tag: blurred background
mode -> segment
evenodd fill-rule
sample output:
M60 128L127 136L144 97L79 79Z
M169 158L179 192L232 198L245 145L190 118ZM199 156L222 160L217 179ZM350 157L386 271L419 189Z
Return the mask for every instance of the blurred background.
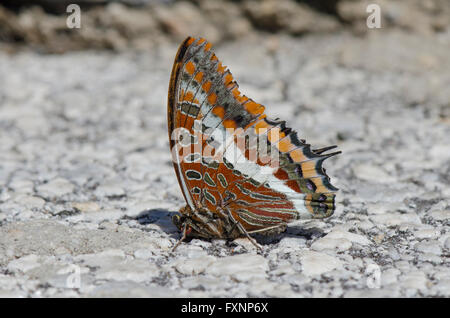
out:
M212 42L218 44L224 41L234 41L258 32L270 34L286 34L297 37L318 33L329 34L344 31L348 31L360 36L365 36L369 30L366 25L366 20L369 14L365 10L370 3L377 3L382 9L382 29L397 29L426 38L448 33L450 21L450 3L445 0L381 0L377 1L357 0L229 0L222 1L206 0L80 0L76 1L56 0L2 0L0 6L0 40L5 49L26 47L49 53L62 53L73 50L94 49L120 50L129 49L149 49L168 41L181 41L188 34L202 34ZM66 9L70 3L77 3L82 9L82 29L68 29L66 25L67 14Z

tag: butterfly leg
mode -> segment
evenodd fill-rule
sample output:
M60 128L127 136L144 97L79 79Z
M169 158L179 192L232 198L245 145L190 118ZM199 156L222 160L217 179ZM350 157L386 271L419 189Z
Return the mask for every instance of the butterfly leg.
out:
M241 234L245 235L254 246L261 252L263 251L262 247L257 243L255 239L251 237L244 227L243 227L241 223L236 220L228 209L224 209L227 213L230 220L232 221L233 225L232 230L237 227Z
M183 233L182 237L175 245L172 249L171 251L174 252L175 250L181 243L182 242L186 239L187 235L187 225L185 222L183 229Z
M245 235L256 248L261 252L263 251L262 247L258 244L254 238L252 238L242 225L243 224L237 223L237 226L241 233Z

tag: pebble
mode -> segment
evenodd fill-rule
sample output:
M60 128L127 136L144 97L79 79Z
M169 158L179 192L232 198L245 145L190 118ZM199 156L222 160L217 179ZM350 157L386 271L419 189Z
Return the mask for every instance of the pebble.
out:
M9 263L7 267L10 271L14 272L19 271L25 273L32 269L33 269L40 266L39 260L39 256L38 256L34 254L30 254L17 259L10 262Z
M302 253L301 257L302 269L303 267L302 273L308 276L319 275L333 270L337 268L342 268L342 262L338 259L332 256L323 253L311 251L306 251Z
M366 181L369 181L377 183L390 183L395 181L395 178L394 178L388 174L382 169L379 167L373 165L367 164L358 164L353 167L353 171L357 178L359 178Z
M14 198L14 202L18 203L28 208L42 209L43 208L45 204L45 200L39 197L33 196L23 195L19 195Z
M439 229L431 228L429 229L422 229L418 230L413 233L416 238L421 239L435 239L439 237L440 233Z
M294 268L290 262L286 261L280 261L276 269L271 271L271 274L276 276L291 275L295 274L295 272Z
M419 260L423 262L429 262L435 264L439 264L443 262L442 258L438 255L432 253L428 253L424 252L426 253L421 253L418 257Z
M72 207L84 213L89 212L96 212L100 211L101 207L95 202L78 202L72 204Z
M173 263L172 265L179 273L187 275L197 275L205 272L205 271L210 265L216 261L216 258L211 256L205 255L207 256L193 258L191 259L186 259L180 258Z
M218 259L207 267L205 271L206 274L217 276L230 276L240 282L252 280L254 277L263 278L266 276L266 271L269 269L267 260L263 257L259 255L243 254L230 256Z
M52 199L58 198L59 197L73 192L75 188L75 186L69 181L65 179L61 178L57 178L48 182L37 187L37 192L43 196Z
M369 215L376 215L389 213L394 212L405 205L401 204L403 203L390 203L378 202L376 203L368 203L366 207Z
M154 278L159 276L160 272L157 266L146 261L142 260L134 260L114 264L110 266L104 266L100 268L96 274L96 278L100 279L120 281L148 282Z
M305 245L306 240L304 238L298 237L283 237L281 241L278 243L278 247L284 249L290 249L297 250Z
M450 279L443 279L438 281L437 281L435 285L433 287L432 285L432 290L436 291L436 296L442 297L446 297L446 298L450 297Z
M427 279L424 273L420 271L413 271L406 273L401 276L400 281L402 286L407 289L412 289L423 290L427 288L426 283L427 283Z
M384 286L397 283L400 272L398 269L394 268L390 268L381 272L381 284Z
M450 220L450 210L433 210L435 211L431 211L429 214L433 219L441 221L448 220Z
M421 220L417 214L409 213L404 214L394 213L390 213L388 214L384 214L374 215L370 217L370 220L376 224L382 224L386 226L398 226L406 223L410 223L414 225L417 224L421 224Z
M444 244L444 248L445 248L449 250L450 250L450 236L445 240Z
M142 248L144 249L139 249L134 252L134 257L138 258L139 259L149 259L153 254L151 249L149 248Z
M98 197L119 197L125 195L125 190L121 187L119 185L113 184L102 184L96 188L95 193Z
M334 239L326 236L318 240L311 245L311 249L318 251L321 251L329 249L330 250L334 250L338 252L342 252L347 250L351 248L352 246L352 242L345 238L336 238Z
M17 193L31 194L34 192L33 187L34 187L34 183L33 182L29 180L14 179L9 183L9 187L11 188Z
M6 201L10 199L10 197L11 197L6 189L1 189L0 187L0 203L6 202Z
M442 253L442 250L438 241L424 241L417 243L414 247L415 250L422 253L429 253L439 255Z
M339 230L333 230L324 237L326 237L330 239L339 239L343 238L353 243L356 243L364 246L369 245L371 244L370 240L369 240L365 237L361 235L345 231Z
M200 275L198 276L190 276L182 279L181 282L182 286L187 289L192 289L201 287L207 290L215 291L216 290L224 290L228 288L232 287L232 283L219 277L211 276Z

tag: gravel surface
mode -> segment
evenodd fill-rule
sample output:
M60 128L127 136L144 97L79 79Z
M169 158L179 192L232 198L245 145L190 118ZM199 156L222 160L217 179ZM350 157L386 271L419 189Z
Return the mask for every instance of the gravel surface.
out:
M13 55L0 53L0 198L0 296L69 297L141 296L152 297L391 297L450 296L450 90L449 35L419 37L408 33L375 30L363 38L344 33L332 36L314 35L300 38L280 37L254 37L216 47L216 52L238 81L242 92L267 106L269 114L283 118L316 148L337 143L343 154L327 161L326 166L334 184L339 188L336 214L327 220L300 221L290 226L286 233L270 238L258 238L264 250L260 255L249 241L240 239L231 242L195 240L181 244L173 254L170 249L180 237L170 218L184 203L170 159L166 123L166 98L170 69L176 50L176 45L166 45L149 52L115 54L92 51L43 56L29 51Z

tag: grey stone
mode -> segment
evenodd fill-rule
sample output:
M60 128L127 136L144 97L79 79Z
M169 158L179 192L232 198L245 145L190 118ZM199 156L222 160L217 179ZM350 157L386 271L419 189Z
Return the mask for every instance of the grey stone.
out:
M206 269L205 273L210 275L219 276L229 276L238 281L249 281L256 278L264 278L266 275L266 271L269 269L267 260L259 255L242 254L238 255L230 256L218 259L212 263Z
M74 188L75 188L73 184L67 180L62 178L57 178L52 180L45 184L43 184L37 187L37 189L38 193L46 197L53 199L73 192Z
M401 276L400 281L403 287L407 289L418 290L425 290L427 287L426 282L427 284L427 279L425 274L423 272L419 271L411 271Z
M40 266L39 259L38 255L31 254L30 255L24 256L18 259L14 260L9 263L7 267L8 269L9 270L13 272L20 271L24 273L36 267Z
M434 254L439 255L441 254L442 250L440 246L438 241L423 241L418 243L414 246L415 250L416 250L423 253L430 253Z
M341 268L343 264L340 260L335 257L322 253L310 251L304 251L301 256L301 260L303 271L302 271L305 275L309 276L318 275L328 272L337 268Z
M449 249L450 251L450 236L445 240L444 244L444 248Z

